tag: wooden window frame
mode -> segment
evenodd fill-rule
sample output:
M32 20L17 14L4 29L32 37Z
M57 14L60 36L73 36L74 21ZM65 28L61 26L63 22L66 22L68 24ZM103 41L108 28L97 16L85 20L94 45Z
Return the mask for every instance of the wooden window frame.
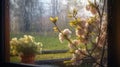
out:
M1 39L2 37L1 44L1 52L2 58L0 58L2 61L2 62L6 62L10 61L9 54L10 53L9 50L9 12L7 11L9 7L6 5L8 5L8 1L6 0L2 0L1 3L1 11L2 9L1 14L2 18L1 19L1 25L0 23L1 27L0 25L1 29L1 32L2 30L1 35Z
M119 42L120 38L120 25L119 27L120 23L119 24L120 20L120 12L119 5L120 7L119 0L115 1L112 1L108 0L108 23L109 21L108 26L108 49L109 47L108 52L108 66L112 67L116 67L116 65L119 65L120 61L120 57L119 57L120 55L120 51L119 53L120 49L120 40ZM10 54L9 50L10 50L9 46L10 48L9 41L10 32L9 27L10 29L9 22L9 0L1 0L0 4L0 8L1 10L0 14L2 17L0 19L1 24L0 25L1 25L0 28L1 26L0 31L1 31L0 34L1 41L0 42L1 43L0 46L0 53L1 57L0 58L0 62L4 64L4 63L6 64L7 62L10 66L12 63L9 63L10 59ZM13 66L16 65L14 66L18 65L18 66L21 64L13 64Z

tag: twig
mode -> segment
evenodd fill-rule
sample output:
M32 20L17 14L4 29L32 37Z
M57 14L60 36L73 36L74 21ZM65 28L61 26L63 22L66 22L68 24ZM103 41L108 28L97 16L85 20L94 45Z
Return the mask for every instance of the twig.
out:
M100 61L101 66L103 64L103 60L105 51L106 39L105 42L103 46L102 53Z
M102 32L101 31L102 21L103 17L102 19L103 16L105 4L105 0L104 0L104 4L102 10L102 15L100 12L99 8L97 6L95 7L97 11L100 18L100 26L98 30L99 30L98 39L98 43L97 41L96 45L91 52L92 55L94 51L98 46L99 40L100 40L100 36Z
M102 64L104 55L106 42L106 35L105 37L105 42L103 46L102 53L100 61L100 64ZM102 16L103 18L103 14L105 6L106 0L104 0L104 2L102 10Z
M86 56L91 57L91 59L95 60L95 63L101 66L102 67L103 67L105 66L97 62L97 60L92 56L88 55L81 51L80 50L81 54L82 54Z

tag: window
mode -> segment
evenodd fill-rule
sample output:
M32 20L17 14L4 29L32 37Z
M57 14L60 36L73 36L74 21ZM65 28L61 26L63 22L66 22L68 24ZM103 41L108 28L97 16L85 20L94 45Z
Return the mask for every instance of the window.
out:
M29 28L25 28L25 29L29 29ZM45 35L47 35L46 33ZM66 4L66 3L63 3ZM29 30L26 30L29 31ZM6 46L9 47L9 46ZM8 24L8 25L10 25ZM6 28L6 29L8 29ZM6 14L7 14L7 13ZM11 20L10 20L11 21ZM7 21L6 22L7 22ZM14 28L15 29L15 28ZM17 29L17 28L16 29ZM6 36L7 37L7 36ZM8 37L9 37L9 36ZM9 39L9 38L8 38ZM8 48L9 49L9 48Z
M10 2L9 8L10 10L10 39L14 38L15 36L16 38L23 37L25 35L30 35L34 36L37 42L42 42L43 44L43 49L42 47L43 53L39 55L37 55L36 59L39 60L45 60L58 59L65 58L69 58L72 56L68 53L58 53L57 55L56 50L58 52L67 52L68 48L67 47L66 42L62 44L61 42L60 44L58 37L57 38L57 33L53 32L52 26L53 26L50 21L49 18L51 16L58 16L62 18L60 19L64 19L62 22L68 21L64 18L67 16L65 15L66 9L66 5L61 6L60 4L64 4L60 2L63 2L59 0L44 0L46 1L40 0L21 0L23 1L19 0L9 0ZM20 62L19 56L11 56L11 62ZM60 23L61 27L66 27L67 25L67 23ZM43 54L44 53L45 53L48 52L48 54ZM51 51L53 54L49 54ZM13 55L15 52L16 51L13 51ZM56 54L54 54L55 52ZM12 52L11 53L12 55Z

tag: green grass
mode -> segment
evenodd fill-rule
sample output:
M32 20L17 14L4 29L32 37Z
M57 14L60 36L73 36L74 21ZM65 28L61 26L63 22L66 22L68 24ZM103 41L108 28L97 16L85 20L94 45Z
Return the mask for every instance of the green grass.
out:
M53 59L64 58L68 58L72 56L70 53L59 53L57 54L41 54L36 56L35 59L38 60L48 60ZM14 62L19 63L20 61L20 57L18 56L11 56L10 58L10 62Z
M57 38L59 37L51 36L41 36L37 35L39 36L36 35L35 37L37 42L38 41L39 41L43 43L43 50L54 50L59 49L57 50L61 49L59 50L63 49L62 50L64 49L68 49L66 40L64 43L60 43L59 39Z

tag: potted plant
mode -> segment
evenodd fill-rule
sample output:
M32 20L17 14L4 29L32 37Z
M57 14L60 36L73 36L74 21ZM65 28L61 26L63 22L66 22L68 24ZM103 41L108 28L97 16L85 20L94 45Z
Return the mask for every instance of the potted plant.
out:
M11 49L10 53L15 55L15 54L19 55L21 59L21 63L28 63L33 64L35 59L36 54L40 53L42 49L42 43L40 42L36 42L34 37L30 35L24 35L24 36L18 39L19 38L12 38L10 42Z

